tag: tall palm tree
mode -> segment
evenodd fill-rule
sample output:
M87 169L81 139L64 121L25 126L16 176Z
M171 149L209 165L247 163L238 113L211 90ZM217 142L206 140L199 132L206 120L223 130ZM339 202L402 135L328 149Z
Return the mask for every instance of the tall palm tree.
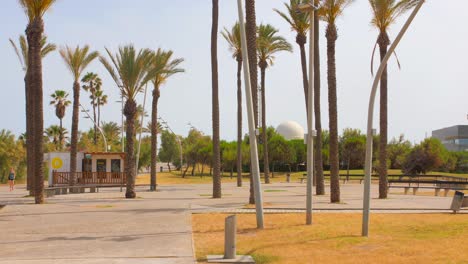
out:
M97 105L97 98L96 94L98 90L100 90L102 85L102 81L96 73L88 72L81 80L82 84L83 83L82 87L85 91L90 93L90 96L91 104L93 108L94 128L94 145L98 144L97 143L97 123L96 125L97 115L96 111Z
M26 133L32 135L32 124L33 116L34 112L30 111L33 102L31 102L28 92L27 85L27 80L26 76L28 64L28 50L29 50L27 41L25 35L20 35L18 42L18 46L11 38L9 40L17 56L21 66L25 74L24 80L25 84L26 114L27 115L26 122ZM30 192L30 196L34 194L34 187L33 183L34 177L34 160L33 156L34 152L34 144L26 144L26 148L27 152L26 156L27 162L27 188ZM56 50L56 45L51 43L47 43L47 37L43 35L40 42L41 50L41 57L44 58L50 53Z
M56 90L52 95L51 93L52 102L51 100L50 105L54 105L56 109L55 113L57 117L60 121L60 125L59 126L62 131L63 127L62 121L65 115L66 109L71 103L71 102L68 98L69 94L66 92L62 90ZM64 138L60 138L58 142L63 143ZM60 149L64 148L62 144Z
M150 190L155 192L156 188L156 176L157 170L156 166L157 160L157 147L158 121L157 123L158 115L158 101L160 97L160 89L163 84L173 75L179 73L184 72L184 69L178 67L184 60L181 58L177 58L173 59L173 51L165 51L161 49L158 49L153 57L152 66L153 68L157 69L151 81L152 81L154 87L153 92L152 108L151 131L151 160L150 171L151 179Z
M257 60L257 30L256 19L255 0L245 0L246 12L246 30L247 46L249 65L251 88L252 98L253 102L255 126L258 127L258 91L257 87L258 83ZM253 186L252 169L250 169L250 181L249 200L249 204L255 204L254 188Z
M321 111L321 81L320 58L320 38L319 40L320 32L319 17L319 13L316 9L314 19L315 30L314 31L315 36L314 37L315 43L314 58L314 102L315 124L315 128L317 132L316 140L314 145L315 145L314 161L315 169L316 193L318 195L325 195L325 187L323 169L322 134ZM320 0L315 0L315 4L318 5L320 4Z
M286 13L282 12L277 9L273 10L280 15L291 26L292 30L296 32L296 42L300 48L301 64L302 68L303 84L304 93L306 105L306 110L308 103L308 83L307 62L306 58L305 45L307 42L307 32L310 26L310 17L308 13L302 12L297 12L297 7L299 4L310 3L310 0L290 0L289 4L284 2L287 11Z
M155 73L151 66L153 54L150 50L144 49L137 51L132 44L118 48L120 49L114 56L106 47L106 51L110 59L110 62L105 58L101 56L100 60L107 70L119 88L123 96L126 100L124 108L124 114L126 118L126 166L125 170L127 182L125 198L136 198L135 185L136 170L134 145L135 139L135 124L137 109L136 97L138 93L142 92L145 84L149 82Z
M231 31L225 28L222 34L228 43L232 56L237 62L237 186L240 187L242 186L242 88L241 80L242 62L241 40L240 31L240 26L238 22L232 27Z
M268 142L267 136L266 115L265 77L267 67L272 66L275 58L275 54L281 51L287 51L292 52L292 46L282 37L277 35L278 30L269 24L265 25L261 24L258 28L257 50L260 72L261 70L261 79L262 121L262 135L263 147L264 175L265 183L270 183L269 174Z
M44 26L43 17L47 11L55 2L55 0L19 0L19 4L23 9L28 18L28 24L26 29L27 45L28 43L27 61L25 60L27 72L26 73L26 99L27 121L30 125L29 128L31 133L28 134L28 138L32 146L33 155L31 156L32 160L32 166L34 175L35 199L35 204L40 204L44 202L43 189L44 189L43 158L43 100L42 61L43 55L41 42L43 38Z
M212 81L212 111L213 145L213 198L221 198L221 160L220 137L219 104L218 70L217 46L218 32L219 2L219 0L212 0L212 18L211 41L211 59Z
M380 57L381 61L386 56L388 47L390 44L390 39L387 32L389 28L396 20L400 16L415 6L420 0L369 0L373 14L371 24L379 30L379 34L377 38L376 45L379 45ZM378 171L379 175L379 198L383 199L387 198L388 185L387 170L387 152L388 130L388 74L386 66L381 77L380 84L380 116L379 163Z
M330 179L331 194L330 198L332 203L336 203L340 202L339 170L338 145L338 127L337 98L336 67L335 52L336 42L338 35L336 24L336 20L343 12L346 7L354 1L352 0L324 0L320 12L320 16L327 24L326 30L327 46L327 67L329 113L329 121L330 141L329 154L331 178Z
M95 94L96 98L97 112L97 123L100 127L101 123L101 107L107 104L108 102L108 97L101 88L99 90L98 88Z
M73 77L73 107L72 120L71 139L70 162L70 170L71 176L70 181L70 185L74 185L76 181L76 176L77 152L78 134L79 116L80 94L80 85L79 81L86 67L95 59L99 56L98 51L90 52L90 47L87 45L82 48L78 46L74 49L67 46L59 50L60 54Z

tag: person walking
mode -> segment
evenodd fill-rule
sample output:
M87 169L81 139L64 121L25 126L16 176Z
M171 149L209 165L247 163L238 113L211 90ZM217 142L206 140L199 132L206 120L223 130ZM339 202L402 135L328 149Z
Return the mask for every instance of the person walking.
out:
M8 178L9 182L10 192L14 190L15 173L15 172L13 168L10 168L10 172Z

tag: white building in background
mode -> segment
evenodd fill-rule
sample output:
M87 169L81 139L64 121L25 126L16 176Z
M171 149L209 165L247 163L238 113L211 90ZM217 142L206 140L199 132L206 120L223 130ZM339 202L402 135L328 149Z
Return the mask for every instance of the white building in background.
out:
M294 121L287 121L282 123L276 128L276 132L281 135L287 140L301 139L302 141L304 138L304 130L301 125Z

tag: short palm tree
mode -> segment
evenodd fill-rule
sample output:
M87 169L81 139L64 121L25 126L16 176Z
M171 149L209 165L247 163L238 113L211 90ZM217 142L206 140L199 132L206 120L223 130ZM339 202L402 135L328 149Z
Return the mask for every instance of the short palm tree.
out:
M173 58L173 51L165 51L159 48L155 53L153 57L152 63L152 67L156 70L154 75L151 81L153 84L153 91L152 110L151 125L152 123L151 132L151 160L150 173L151 177L150 190L155 192L156 188L156 176L157 170L156 166L157 160L157 153L158 115L158 103L160 96L160 88L169 78L175 74L179 73L184 72L184 69L178 67L184 60L180 58Z
M304 12L298 12L297 7L299 4L310 3L310 0L290 0L289 4L284 2L287 12L285 13L276 9L273 10L277 13L291 26L292 30L296 32L296 42L300 48L301 64L302 68L303 84L304 93L306 105L306 110L308 103L308 83L307 62L306 58L305 45L307 42L307 33L309 29L310 25L310 17L308 13Z
M389 28L396 20L400 16L415 6L421 0L369 0L373 14L371 24L379 30L379 34L377 38L376 45L379 45L380 57L381 61L386 56L388 47L390 44L390 40L387 32ZM379 174L379 198L383 199L387 198L388 187L387 168L387 152L388 130L388 75L387 68L385 68L380 81L380 111L379 164L378 172Z
M53 125L51 126L45 130L45 134L52 142L55 146L56 151L57 150L62 150L64 144L67 137L68 131L64 128L59 126Z
M323 0L320 12L320 16L327 24L326 30L327 46L327 66L329 115L330 146L329 151L330 171L331 175L330 182L331 194L330 198L332 203L336 203L340 202L339 170L338 145L338 128L337 97L336 66L335 52L336 42L338 35L336 24L337 19L343 12L346 7L354 1L352 0Z
M25 75L24 79L25 83L26 115L27 115L26 122L26 133L32 134L32 125L31 121L34 113L30 110L32 106L32 102L29 96L27 87L27 80L26 76L28 64L28 55L29 49L27 41L25 35L20 35L18 42L20 44L18 45L11 39L9 40L17 56L23 71L24 71ZM33 156L34 148L34 144L26 144L27 156L26 155L27 163L27 189L30 190L30 195L34 195L33 180L34 174L33 172L34 162ZM56 50L56 45L51 43L47 43L47 37L43 35L40 42L41 50L41 57L44 58L50 53Z
M26 101L27 116L26 120L30 125L26 127L29 128L31 133L27 131L29 141L28 145L31 145L32 155L29 157L33 159L28 169L32 169L32 175L36 175L34 181L34 187L35 203L40 204L44 202L43 189L44 191L43 154L43 93L42 70L42 61L43 55L42 50L43 46L41 42L43 38L44 26L43 16L57 0L19 0L19 3L28 18L28 24L26 30L26 35L28 47L27 60L25 60L27 72L26 73Z
M59 126L62 131L63 127L62 121L65 115L66 109L71 103L71 102L68 98L69 94L66 92L62 90L56 90L52 95L51 93L52 102L51 100L50 105L54 105L56 109L55 113L57 117L60 121L60 125ZM64 138L59 138L59 142L63 143ZM64 148L62 144L60 149Z
M267 67L272 66L275 58L275 54L281 51L287 51L292 52L292 46L282 37L277 35L278 30L269 24L265 25L261 24L258 28L257 47L258 60L261 73L261 79L262 121L262 131L264 171L264 175L265 183L270 183L269 174L268 142L267 136L266 115L265 76Z
M212 17L211 40L211 64L212 86L212 120L213 142L213 162L212 160L213 168L213 191L212 198L221 198L221 159L220 136L219 106L219 96L218 73L218 51L217 47L218 33L219 7L219 0L212 0Z
M68 47L61 48L59 52L71 74L73 78L73 105L72 122L70 156L70 170L71 176L70 181L70 185L74 185L76 182L76 176L77 152L78 136L79 116L80 94L80 84L79 82L82 75L87 66L95 59L99 56L98 51L90 52L90 47L87 45L82 48L78 46L74 49Z
M89 97L91 101L91 104L93 108L94 128L94 145L98 144L97 143L97 123L96 125L97 115L96 111L97 107L97 98L96 94L98 90L100 90L102 85L102 81L96 73L90 72L89 71L81 80L82 84L83 83L82 87L85 91L90 93Z
M242 83L241 75L242 67L242 56L241 45L240 26L238 22L232 27L231 31L225 28L223 32L221 33L228 43L232 56L237 62L237 186L240 187L242 186Z
M104 134L110 146L111 145L118 145L120 142L120 135L121 129L119 125L117 123L113 122L103 122L101 126Z
M135 139L135 120L137 112L137 108L136 97L138 93L142 92L145 84L149 82L154 75L151 62L152 62L153 53L147 49L137 51L132 44L119 48L119 51L114 55L106 48L107 53L110 59L110 62L105 58L101 56L100 60L111 76L119 88L121 93L126 100L124 108L124 114L126 118L126 166L125 170L127 182L125 198L136 198L135 185L136 170L134 145Z
M247 46L249 65L251 88L252 98L254 111L254 115L255 125L257 129L259 125L258 118L258 92L257 85L258 87L257 52L257 32L256 15L255 0L245 0L246 18L246 30ZM250 173L249 204L255 204L254 188L253 183L252 173Z

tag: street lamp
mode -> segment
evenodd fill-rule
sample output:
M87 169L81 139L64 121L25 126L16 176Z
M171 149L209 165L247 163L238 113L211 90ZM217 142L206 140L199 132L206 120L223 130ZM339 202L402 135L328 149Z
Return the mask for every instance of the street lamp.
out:
M238 0L238 12L240 28L242 55L244 70L245 91L247 104L247 110L249 133L251 160L251 172L253 180L256 211L257 228L263 229L264 227L263 202L261 190L260 173L258 158L258 154L255 122L251 86L249 64L247 46L245 27L243 7L242 4L242 0Z
M399 43L418 12L426 0L420 0L410 16L399 33L395 40L390 47L386 55L382 60L375 78L373 84L370 96L369 103L368 113L367 134L366 145L365 168L365 173L363 207L362 236L368 236L369 219L370 211L370 195L372 159L373 127L373 116L375 99L378 85L384 70L387 66L387 63L389 59L394 52L396 47Z
M109 149L107 144L107 140L104 133L101 128L90 115L89 112L89 110L86 110L80 103L80 108L81 106L82 110L81 112L85 113L87 116L94 124L96 126L103 137L105 150L104 152L108 152L108 148Z
M310 18L309 35L309 81L307 99L308 97L307 112L308 133L306 134L307 148L307 186L306 209L306 225L312 225L312 214L313 184L314 156L313 158L314 144L314 136L316 133L313 126L314 122L313 117L314 96L313 92L314 84L314 63L315 59L314 55L315 45L315 25L314 20L315 12L319 7L314 5L313 0L311 2L297 5L296 10L298 12L305 13L309 13Z

